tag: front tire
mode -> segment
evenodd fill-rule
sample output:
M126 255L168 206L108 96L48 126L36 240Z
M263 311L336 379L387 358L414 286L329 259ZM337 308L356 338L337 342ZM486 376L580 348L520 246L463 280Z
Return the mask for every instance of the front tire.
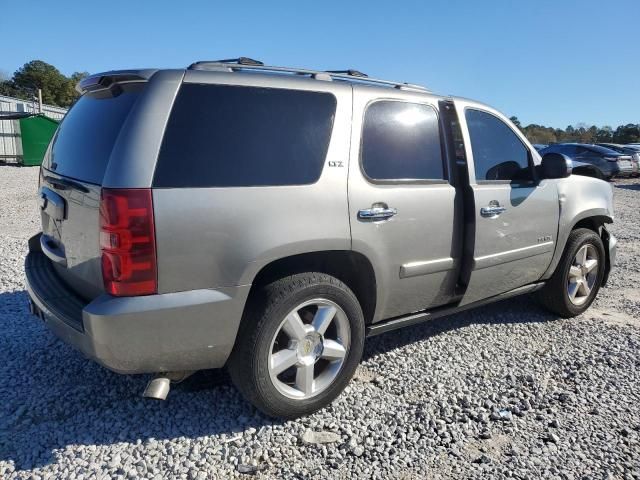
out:
M330 404L348 384L361 358L364 344L365 328L362 310L353 292L340 280L324 273L302 273L283 278L260 289L248 304L234 350L229 361L229 371L233 382L246 399L266 414L274 417L295 418L312 413Z
M589 229L581 228L572 231L569 237L562 257L554 273L545 286L539 293L539 298L545 307L564 318L570 318L578 315L587 310L595 298L603 281L605 269L605 252L603 242L597 233Z

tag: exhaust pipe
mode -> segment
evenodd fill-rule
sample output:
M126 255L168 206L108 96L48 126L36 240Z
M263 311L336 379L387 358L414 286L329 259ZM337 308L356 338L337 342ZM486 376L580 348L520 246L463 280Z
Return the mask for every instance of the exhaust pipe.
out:
M196 371L184 371L182 372L166 372L157 376L149 381L143 393L143 397L158 400L166 400L168 394L172 383L179 383L194 373Z
M148 398L159 400L165 400L170 390L170 379L165 377L156 377L149 382L146 387L143 393L143 397Z

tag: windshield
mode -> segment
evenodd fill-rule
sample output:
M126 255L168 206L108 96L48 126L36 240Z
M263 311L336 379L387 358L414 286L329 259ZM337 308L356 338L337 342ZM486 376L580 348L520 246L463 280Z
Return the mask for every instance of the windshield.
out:
M60 125L44 158L43 167L64 176L95 184L101 184L115 141L131 109L138 98L143 87L139 84L117 85L116 91L103 91L84 94L69 111Z

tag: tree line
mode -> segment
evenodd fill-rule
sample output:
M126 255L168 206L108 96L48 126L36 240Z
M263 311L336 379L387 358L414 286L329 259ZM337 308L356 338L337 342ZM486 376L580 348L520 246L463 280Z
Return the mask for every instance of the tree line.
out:
M564 129L542 126L544 125L531 124L523 127L516 116L510 118L513 123L524 133L531 143L541 144L564 143L614 143L623 144L640 142L640 124L629 124L617 126L615 129L609 126L599 127L594 125L578 124L574 126L569 126Z
M10 79L0 79L0 94L27 100L33 100L37 95L37 90L42 89L43 103L67 108L80 96L75 89L76 84L89 74L85 72L76 72L68 77L61 73L56 67L40 60L34 60L27 63L16 71Z
M34 60L27 63L15 72L10 79L0 79L0 94L32 101L37 94L37 89L41 89L44 103L67 108L77 99L79 94L74 88L77 83L89 74L85 72L76 72L68 77L61 73L56 67L40 60ZM545 144L569 142L588 143L618 143L622 144L640 142L640 124L631 124L621 125L615 128L608 126L599 127L580 124L563 129L534 124L523 126L516 116L510 119L525 135L532 143Z

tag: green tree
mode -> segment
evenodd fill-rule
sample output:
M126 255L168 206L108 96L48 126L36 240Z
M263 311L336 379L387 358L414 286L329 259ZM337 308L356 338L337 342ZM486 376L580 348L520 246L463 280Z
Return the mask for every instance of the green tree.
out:
M617 127L613 136L616 143L631 143L640 142L640 124L628 124Z
M76 90L76 86L82 79L86 78L89 74L88 72L74 72L67 80L67 84L66 95L64 99L66 105L70 105L78 98L79 94Z
M521 130L522 130L522 126L520 121L519 120L516 116L511 116L509 119L515 126Z
M598 129L597 135L596 137L598 142L611 143L613 140L613 131L611 127L609 126L605 126L603 127Z
M37 94L37 90L42 89L43 103L66 107L70 106L79 95L74 88L77 81L87 75L86 72L76 72L69 78L64 75L52 65L40 60L34 60L27 63L15 72L11 80L0 81L0 93L30 100Z

